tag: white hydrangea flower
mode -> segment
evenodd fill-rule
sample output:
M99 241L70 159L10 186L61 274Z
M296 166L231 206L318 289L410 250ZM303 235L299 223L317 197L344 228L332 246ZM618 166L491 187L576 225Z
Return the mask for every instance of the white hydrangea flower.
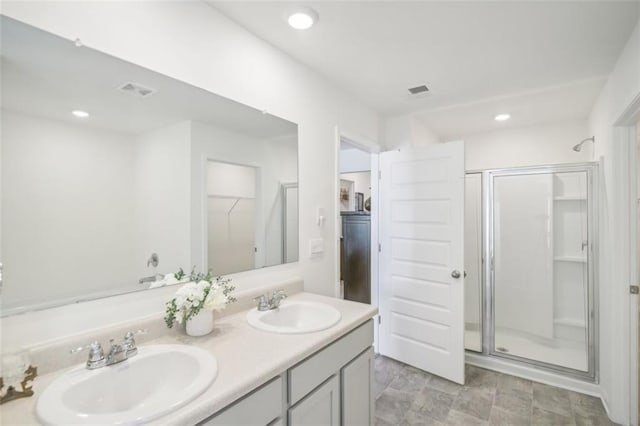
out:
M218 286L214 287L212 286L211 290L208 295L204 303L204 307L208 309L215 310L220 310L225 308L228 301L228 297L224 295L223 288Z
M167 303L167 316L165 320L170 328L174 321L180 324L184 324L186 316L197 314L201 309L214 310L223 310L230 302L235 300L232 296L224 294L234 290L233 286L228 285L229 280L222 280L219 278L212 282L205 280L200 280L196 282L189 281L189 277L185 277L181 280L177 280L174 275L169 274L164 277L167 283L185 283L176 292L173 301L175 304L175 311L171 312L172 308Z

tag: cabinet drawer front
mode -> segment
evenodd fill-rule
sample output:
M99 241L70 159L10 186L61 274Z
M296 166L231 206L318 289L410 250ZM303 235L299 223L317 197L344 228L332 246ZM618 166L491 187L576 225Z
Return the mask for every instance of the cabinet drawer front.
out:
M283 403L283 392L282 388L283 382L282 378L278 377L242 399L226 409L201 423L200 426L212 426L216 425L223 426L238 426L255 425L266 426L282 415Z
M289 389L289 402L293 405L332 375L336 373L346 364L373 344L373 321L369 320L358 328L302 362L288 371Z
M374 425L374 351L372 346L363 353L342 369L341 375L342 383L341 396L342 400L342 425Z
M340 383L339 376L335 375L329 380L288 411L289 426L339 426L340 422Z

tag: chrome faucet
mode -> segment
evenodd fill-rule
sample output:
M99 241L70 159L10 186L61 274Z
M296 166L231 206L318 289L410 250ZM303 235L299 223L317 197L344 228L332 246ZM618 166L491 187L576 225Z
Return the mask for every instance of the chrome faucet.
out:
M127 352L121 343L114 343L114 339L110 339L110 344L111 346L108 354L106 358L106 365L110 365L118 363L123 361L128 358Z
M269 301L270 309L274 309L278 308L280 304L283 299L287 298L287 296L285 292L281 289L274 291L270 300Z
M103 350L101 345L97 340L87 345L70 350L70 353L76 353L85 350L89 350L89 355L86 364L87 369L93 370L102 367L106 365L106 361Z
M77 348L71 350L70 353L76 353L85 350L89 350L89 355L86 364L87 369L91 370L115 364L123 361L137 354L138 350L134 338L134 334L146 334L147 330L137 330L135 333L131 332L126 333L123 343L115 343L114 339L110 339L111 346L107 355L105 356L103 348L99 342L95 341L85 346Z
M134 334L146 334L148 330L144 329L145 330L139 330L134 333L130 331L126 333L124 341L122 345L126 352L127 358L136 355L138 351L134 337Z
M257 302L257 311L263 311L277 309L283 299L287 298L287 296L282 289L274 291L270 297L266 294L259 296L253 299Z

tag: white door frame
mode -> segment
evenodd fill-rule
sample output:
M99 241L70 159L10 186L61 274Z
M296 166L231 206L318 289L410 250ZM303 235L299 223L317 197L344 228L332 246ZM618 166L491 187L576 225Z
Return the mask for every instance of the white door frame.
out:
M624 297L629 297L627 301L621 300L621 307L626 313L627 323L622 325L623 341L628 339L627 351L629 372L626 376L630 382L623 384L627 386L629 398L628 405L629 409L628 424L637 425L639 421L638 416L638 399L639 395L638 382L640 371L638 365L638 334L639 330L638 317L638 295L629 294L628 285L638 285L640 278L637 271L639 259L637 235L638 199L637 185L638 161L636 124L640 118L640 93L629 105L615 123L613 129L613 137L614 147L620 150L622 158L626 158L628 163L623 165L622 176L627 185L626 200L628 216L622 220L620 234L629 253L628 262L623 259L621 266L627 270L622 274L625 279Z
M371 264L371 304L378 307L378 252L379 234L378 230L379 210L379 186L378 173L379 169L378 156L381 149L377 143L365 137L348 131L335 125L334 148L334 210L333 214L335 219L334 242L335 246L334 273L334 297L340 297L340 237L342 231L340 225L340 152L341 142L345 140L362 150L371 154ZM376 316L374 323L374 349L378 354L378 321Z
M637 148L640 131L634 126L630 128L633 134L629 143L629 153L628 157L630 162L629 169L630 181L629 190L630 194L629 201L630 206L629 211L630 238L629 245L630 256L629 273L629 281L631 285L640 285L640 279L638 272L638 265L640 253L638 253L638 178L638 158L639 153ZM630 398L629 405L630 412L629 417L630 424L637 425L640 421L638 413L640 408L638 404L639 395L640 365L640 354L638 348L639 341L638 306L638 295L630 295L629 306L629 346L630 350L629 367L630 376L629 391ZM636 117L640 116L640 107L637 112Z
M626 387L627 392L623 391L622 396L626 393L628 400L621 402L629 408L627 420L630 425L637 425L639 421L638 414L639 407L638 403L639 391L638 381L640 360L638 351L639 329L637 305L639 296L630 294L628 285L638 285L639 279L637 271L639 259L637 236L638 199L637 176L639 172L637 164L637 155L636 124L640 118L640 94L629 105L614 124L612 130L614 149L619 150L619 158L626 159L621 162L621 192L622 202L620 207L627 213L620 215L619 234L624 254L628 249L628 256L621 256L618 265L621 269L622 285L625 287L620 289L620 296L614 300L614 306L620 306L623 311L623 317L629 320L620 322L623 363L628 367L628 374L621 374L622 386Z

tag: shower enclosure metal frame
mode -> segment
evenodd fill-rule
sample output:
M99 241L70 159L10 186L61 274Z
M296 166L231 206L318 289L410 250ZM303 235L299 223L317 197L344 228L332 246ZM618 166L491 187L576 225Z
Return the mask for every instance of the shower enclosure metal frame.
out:
M481 295L482 293L482 355L502 359L525 366L532 366L536 368L591 382L598 383L598 322L597 285L598 245L597 232L598 178L597 174L598 163L591 162L587 163L574 163L562 165L552 165L468 171L467 174L482 174L482 253ZM589 245L587 256L587 311L586 326L588 371L582 371L501 352L495 350L495 287L493 262L495 250L494 231L494 177L505 176L562 173L565 172L587 172L587 238Z

